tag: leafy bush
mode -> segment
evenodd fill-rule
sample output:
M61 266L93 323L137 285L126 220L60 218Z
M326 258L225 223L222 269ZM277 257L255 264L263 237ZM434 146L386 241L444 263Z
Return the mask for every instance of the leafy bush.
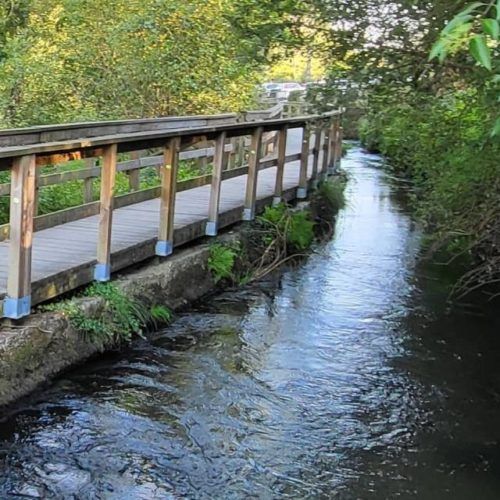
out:
M419 94L407 95L396 102L386 95L378 96L374 107L362 127L362 138L365 145L387 156L388 162L393 169L407 174L413 179L416 191L412 199L418 214L432 237L435 247L445 246L456 254L470 254L475 262L481 264L486 272L478 279L487 282L492 280L498 271L500 260L500 251L496 245L500 224L500 140L490 134L496 118L487 94L474 89L449 92L439 96L432 96Z
M210 254L208 260L208 267L212 274L216 283L224 279L236 280L233 271L234 265L239 252L238 248L232 245L217 244L210 245Z
M289 246L291 251L303 251L310 247L314 239L314 223L308 210L296 211L292 211L287 205L282 203L274 207L268 206L258 220L264 227L270 227L276 233L276 237L283 237Z

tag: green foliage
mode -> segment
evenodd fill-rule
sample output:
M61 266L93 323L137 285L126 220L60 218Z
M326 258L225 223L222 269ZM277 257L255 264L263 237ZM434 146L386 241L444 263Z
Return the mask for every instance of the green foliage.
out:
M271 228L273 232L283 236L289 246L291 251L302 251L308 249L311 245L314 239L314 221L311 219L309 210L295 211L291 210L286 204L282 203L274 207L268 206L262 215L258 217L258 221L266 228ZM272 233L268 238L276 237Z
M319 185L317 193L315 193L315 197L319 197L323 202L329 206L332 213L336 213L340 210L345 207L346 200L345 199L345 181L344 177L331 180L331 179L323 182Z
M149 314L150 320L156 327L160 324L168 324L172 319L172 312L166 306L160 305L155 304L150 307Z
M253 100L260 64L267 60L270 46L290 39L291 13L299 0L265 1L266 5L252 0L146 0L132 2L124 0L13 0L6 5L0 4L0 125L6 127L86 120L212 113L241 110L248 107Z
M484 262L494 274L498 268L496 261L500 256L495 243L500 220L500 142L495 138L489 137L495 118L486 96L476 90L454 91L438 97L418 95L395 102L394 97L381 99L378 106L370 113L362 131L364 141L387 156L392 167L411 176L417 189L413 201L418 213L437 244L445 244L455 253L465 250L475 259Z
M235 281L234 266L237 258L240 253L239 247L232 245L219 244L217 243L210 246L210 254L208 260L208 267L212 274L216 283L222 280L227 279Z
M442 31L440 37L433 46L430 55L430 59L438 58L442 62L451 54L461 51L464 47L468 45L469 51L473 58L482 66L491 72L492 68L492 51L490 48L490 44L496 45L499 39L500 31L499 18L500 20L499 8L490 3L490 5L480 2L474 2L457 14L446 26Z
M82 309L76 301L71 299L42 306L40 310L59 312L66 315L74 328L84 335L87 340L100 346L111 345L117 345L124 342L130 342L134 334L141 335L145 327L151 324L168 323L171 319L172 315L169 309L160 305L152 305L149 309L141 303L126 296L115 284L109 283L93 283L85 289L81 296L90 298L99 296L103 301L103 306L92 314Z

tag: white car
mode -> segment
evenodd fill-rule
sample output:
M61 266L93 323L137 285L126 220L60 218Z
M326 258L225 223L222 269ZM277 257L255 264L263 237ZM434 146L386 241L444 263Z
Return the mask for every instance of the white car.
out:
M277 98L280 100L288 100L292 92L297 92L304 93L306 89L304 86L296 82L285 82L280 85L281 88L277 91Z

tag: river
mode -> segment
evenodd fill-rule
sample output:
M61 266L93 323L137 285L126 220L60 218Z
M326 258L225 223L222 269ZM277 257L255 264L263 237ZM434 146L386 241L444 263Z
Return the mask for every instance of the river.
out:
M484 315L478 306L448 309L445 302L447 278L441 267L419 261L421 235L404 205L404 182L383 171L381 159L354 147L342 163L350 177L347 192L347 206L339 216L334 239L319 248L304 264L257 286L224 293L181 314L173 325L121 352L106 356L59 377L56 381L20 403L0 420L0 498L128 499L353 498L496 499L500 497L500 327L493 314Z

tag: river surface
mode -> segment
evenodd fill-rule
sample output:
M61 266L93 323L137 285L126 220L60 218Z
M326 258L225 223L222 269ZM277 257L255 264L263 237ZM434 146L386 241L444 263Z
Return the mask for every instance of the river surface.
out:
M351 498L498 499L500 495L500 328L493 315L482 315L479 307L471 306L445 311L446 277L440 267L418 262L421 235L401 201L404 183L384 172L380 158L354 147L342 164L350 176L347 208L340 214L334 239L322 247L302 266L258 286L225 293L184 313L170 328L117 354L109 355L68 373L0 418L0 498L135 499Z

